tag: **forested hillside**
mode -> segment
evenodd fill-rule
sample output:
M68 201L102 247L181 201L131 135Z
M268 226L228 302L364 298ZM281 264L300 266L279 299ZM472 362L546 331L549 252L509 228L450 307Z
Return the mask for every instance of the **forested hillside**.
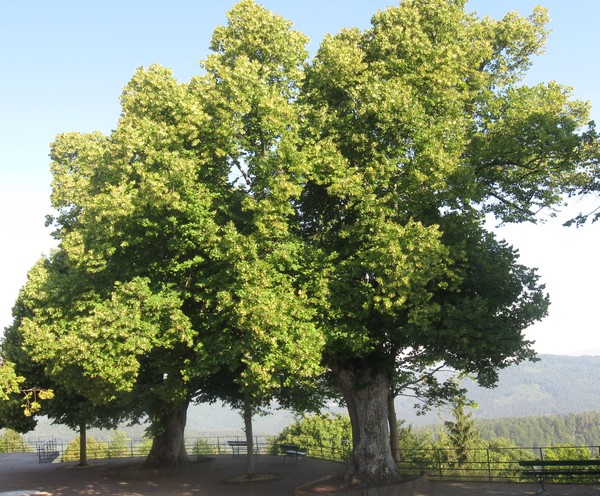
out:
M488 439L495 435L509 438L521 445L536 445L569 442L596 444L600 443L600 402L600 388L597 381L600 376L600 356L587 356L577 357L542 355L540 361L511 367L501 372L498 386L490 391L474 386L471 382L469 397L479 405L474 413L484 437ZM238 413L220 405L199 405L190 407L187 424L186 435L192 437L221 432L242 432L242 419ZM449 416L444 412L433 411L423 417L417 417L412 406L414 399L399 398L397 408L398 418L412 425L429 425L440 424ZM255 433L272 435L279 432L294 420L291 412L274 410L269 416L254 418ZM42 420L37 430L29 435L35 437L54 436L67 439L75 435L73 431L54 426ZM131 429L130 437L140 437L144 428ZM331 408L335 413L345 413L345 408ZM94 431L94 436L101 440L106 436Z
M598 446L600 442L600 412L586 412L577 414L540 416L496 419L482 419L477 421L477 427L484 439L490 440L496 437L504 437L523 447L554 446L560 444L568 444Z
M600 406L600 389L599 385L600 369L600 356L584 356L576 357L549 355L540 355L540 361L534 363L526 362L509 368L501 372L498 387L488 390L474 386L469 386L469 395L479 406L475 416L483 418L537 416L549 414L567 414L598 410Z
M576 356L540 355L540 360L536 362L526 362L508 368L500 372L498 386L492 389L481 388L469 380L464 383L468 390L468 397L479 405L474 413L477 419L537 416L553 414L562 414L579 413L598 410L600 403L600 388L597 381L600 376L600 356ZM434 424L440 422L440 417L446 417L444 412L433 412L418 418L413 410L414 399L408 398L398 398L397 403L398 417L416 425Z

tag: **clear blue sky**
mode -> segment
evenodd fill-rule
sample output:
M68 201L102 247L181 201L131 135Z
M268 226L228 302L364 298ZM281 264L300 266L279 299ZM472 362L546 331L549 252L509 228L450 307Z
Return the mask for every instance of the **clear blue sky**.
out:
M118 96L137 67L157 63L173 69L176 77L184 82L199 72L198 61L206 57L213 28L225 22L225 12L236 2L232 0L210 1L173 0L169 1L141 0L86 2L79 0L4 1L0 5L0 219L3 236L0 245L0 330L11 323L11 308L31 266L42 253L48 253L52 243L44 224L44 217L49 211L50 182L48 149L56 134L69 131L87 132L98 130L108 134L115 126L120 112ZM537 341L536 349L543 353L567 353L593 349L600 355L600 336L598 319L597 282L600 277L597 248L600 244L600 223L578 230L561 228L558 221L541 226L517 226L502 230L501 234L521 250L523 264L538 267L553 301L549 318L528 330L527 336ZM510 9L528 15L536 4L541 4L550 10L552 32L545 55L538 59L528 78L531 83L552 80L574 86L577 98L592 101L594 119L600 120L599 61L597 43L600 0L470 0L468 8L493 17L501 17ZM367 28L373 12L396 2L376 0L266 0L262 4L294 22L296 28L311 37L310 50L314 52L325 33L334 33L343 27Z

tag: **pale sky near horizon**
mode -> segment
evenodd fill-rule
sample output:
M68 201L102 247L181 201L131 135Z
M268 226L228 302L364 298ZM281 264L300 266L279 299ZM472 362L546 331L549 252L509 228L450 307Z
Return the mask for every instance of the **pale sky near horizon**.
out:
M142 0L90 2L71 0L12 2L0 0L0 47L2 74L0 81L0 220L3 236L0 248L0 331L11 323L11 310L19 290L26 281L27 271L40 256L48 253L53 243L43 222L49 210L50 178L48 153L50 144L58 133L100 131L106 134L115 128L120 112L119 99L122 89L138 67L156 63L172 68L177 79L184 82L200 72L198 61L206 57L213 28L226 22L225 13L235 2L231 0L205 2L186 0ZM580 229L561 227L563 216L542 225L510 226L497 231L520 250L522 263L538 268L552 300L549 317L526 331L526 338L536 340L535 348L539 353L576 354L585 351L600 354L597 286L600 276L597 251L600 243L600 222ZM545 54L537 59L526 81L530 83L553 80L573 86L575 97L592 103L592 117L600 122L600 67L597 49L597 23L600 18L600 0L470 0L467 9L498 18L513 9L527 16L538 3L550 9L552 31ZM373 12L399 2L379 0L265 0L259 3L294 22L295 28L310 36L309 51L314 52L325 33L334 33L343 27L367 28ZM596 198L585 206L595 208L600 200Z

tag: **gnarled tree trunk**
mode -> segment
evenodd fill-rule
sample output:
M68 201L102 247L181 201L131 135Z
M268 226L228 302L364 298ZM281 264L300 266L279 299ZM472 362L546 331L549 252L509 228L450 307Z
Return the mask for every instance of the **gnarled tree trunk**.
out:
M185 429L188 403L175 406L166 410L156 417L155 424L152 428L154 432L154 436L152 446L145 463L148 466L156 468L164 468L178 466L189 463L189 459L185 447L184 433Z
M388 396L390 388L390 382L387 375L373 371L367 368L345 368L337 367L333 371L336 382L346 402L352 426L353 442L353 453L349 477L364 482L391 482L399 480L400 476L391 452L388 425Z

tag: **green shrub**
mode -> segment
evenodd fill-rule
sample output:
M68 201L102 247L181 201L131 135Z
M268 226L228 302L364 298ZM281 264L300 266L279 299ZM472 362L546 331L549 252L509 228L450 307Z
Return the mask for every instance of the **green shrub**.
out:
M28 452L32 451L29 445L19 433L10 429L6 429L4 433L0 438L0 452L8 453L17 452Z
M86 450L88 459L99 459L108 457L108 444L104 442L99 442L95 440L93 436L87 436L86 441ZM62 460L65 461L78 461L80 458L80 436L76 436L68 445L63 455Z
M327 414L321 415L305 416L284 429L273 441L273 453L277 453L278 444L296 444L307 451L308 455L340 460L347 460L351 457L352 445L352 430L349 417L345 415L334 415Z

